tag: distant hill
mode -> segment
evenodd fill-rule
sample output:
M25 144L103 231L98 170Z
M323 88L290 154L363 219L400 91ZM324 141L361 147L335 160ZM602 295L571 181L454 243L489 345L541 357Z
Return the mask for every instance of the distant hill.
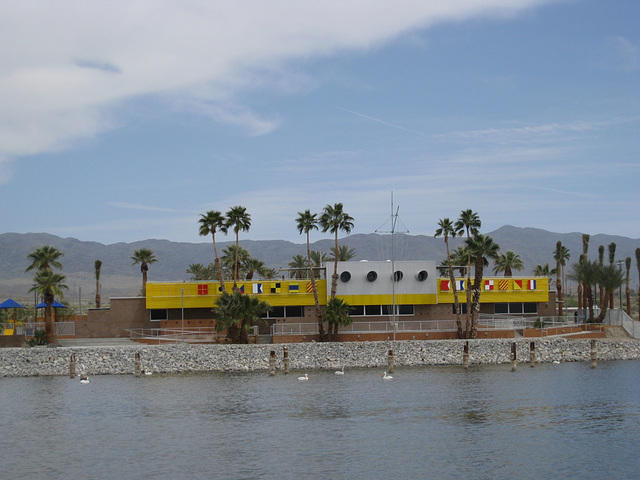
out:
M160 261L150 266L149 281L176 281L189 280L189 275L185 273L190 264L198 263L207 264L213 261L213 250L211 241L200 243L183 243L152 239L138 242L105 245L97 242L86 242L71 238L62 238L44 233L15 234L17 233L0 234L0 302L9 297L26 300L34 298L28 292L31 287L32 273L24 273L28 263L26 256L35 249L45 244L53 246L64 253L62 260L69 290L66 295L70 301L92 301L95 295L94 261L98 259L102 261L101 280L103 301L108 301L108 297L138 295L141 285L141 275L138 266L132 266L130 258L134 250L144 247L152 250ZM512 250L520 256L525 266L522 276L531 274L536 265L548 263L554 267L552 254L559 239L571 252L570 264L577 260L582 250L582 233L559 234L539 229L504 226L488 234L500 245L502 251ZM443 239L430 236L398 234L393 237L396 260L416 260L425 259L440 262L447 258ZM306 255L306 245L281 240L263 241L240 240L241 246L272 268L286 268L292 257L299 254ZM360 234L341 238L340 243L354 249L357 255L354 260L385 260L391 258L391 235ZM617 236L593 235L590 240L589 257L597 260L599 246L616 242L616 260L631 256L633 260L632 284L636 286L638 277L634 251L640 246L640 240ZM333 238L328 238L313 243L310 248L328 253L333 245ZM464 240L457 238L451 241L452 250ZM220 250L234 242L219 242ZM605 253L605 261L608 261L608 249Z

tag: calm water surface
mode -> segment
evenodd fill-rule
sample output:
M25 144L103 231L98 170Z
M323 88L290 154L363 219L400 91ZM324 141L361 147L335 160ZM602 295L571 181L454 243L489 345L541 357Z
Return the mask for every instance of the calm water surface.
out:
M297 381L301 371L286 375L218 373L185 375L119 376L92 376L89 386L64 377L0 378L0 427L3 449L0 478L57 479L200 479L205 478L288 479L311 478L342 479L401 479L598 478L633 479L640 473L640 361L599 363L594 371L587 362L529 367L521 364L515 373L508 366L456 367L398 368L392 381L381 380L382 371L365 369L349 370L341 377L329 372L312 371L308 382Z

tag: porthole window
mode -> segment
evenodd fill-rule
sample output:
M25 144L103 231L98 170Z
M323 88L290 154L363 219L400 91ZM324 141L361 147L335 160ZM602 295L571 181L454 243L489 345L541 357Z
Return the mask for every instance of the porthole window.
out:
M376 280L377 278L377 273L374 271L369 271L366 277L369 282L372 282Z
M340 278L342 282L346 283L351 279L351 275L350 272L346 271L345 271L340 274Z
M423 270L419 272L416 277L418 281L422 282L426 280L428 277L428 272L425 270Z
M403 272L398 270L399 271L395 271L394 274L393 278L395 282L399 282L403 277Z

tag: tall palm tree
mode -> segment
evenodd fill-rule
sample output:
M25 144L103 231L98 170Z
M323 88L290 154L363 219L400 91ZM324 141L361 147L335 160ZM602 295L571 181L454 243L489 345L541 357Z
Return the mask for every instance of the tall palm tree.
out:
M625 277L625 281L626 289L625 287L626 307L627 315L631 316L630 297L630 274L631 264L632 260L631 257L626 257L625 262L625 266L626 272ZM622 310L622 305L620 307Z
M227 235L227 226L225 218L220 211L210 210L200 216L199 223L200 223L199 234L201 236L207 236L211 233L214 251L214 262L220 285L220 290L224 291L225 287L224 282L224 277L218 253L215 235L218 231Z
M318 278L322 278L324 270L323 266L329 259L328 255L320 250L311 250L310 255L314 269L314 273L316 274Z
M505 277L512 277L512 270L520 271L524 269L524 264L519 255L514 253L513 251L507 251L506 253L498 255L495 261L496 264L493 270L496 274L503 272Z
M303 212L298 212L298 216L296 219L296 224L299 234L305 233L306 237L307 257L308 266L309 270L308 273L311 283L318 324L319 335L321 340L324 340L325 333L323 324L324 322L322 311L320 307L316 282L315 278L314 267L312 261L310 245L310 231L318 229L319 221L315 213L312 214L309 209L308 209Z
M480 298L484 267L489 265L488 260L497 258L499 251L499 245L493 241L491 237L477 233L472 237L466 241L468 247L474 260L474 282L471 288L472 292L473 302L471 310L471 326L467 325L467 338L476 338L478 325L478 315L480 308Z
M140 270L142 274L142 296L146 298L146 288L149 266L149 265L157 262L158 260L155 256L154 252L147 248L142 248L138 250L135 250L130 258L133 261L132 266L140 264Z
M622 285L623 279L622 271L611 262L609 265L599 267L596 273L598 283L603 286L605 293L605 298L613 297L613 292ZM602 323L606 315L608 303L605 301L601 308L600 314L595 320L596 323Z
M599 265L600 267L604 266L604 255L605 249L604 245L600 245L598 248L598 257ZM605 301L604 293L604 289L602 285L598 285L599 297L599 305L602 305Z
M228 338L234 343L248 343L248 334L252 323L260 320L271 307L268 303L259 299L255 296L241 294L238 290L231 293L225 291L217 300L213 310L216 322L215 328L219 332L226 329Z
M449 244L449 237L455 238L457 234L454 223L448 218L443 218L438 221L438 228L434 234L434 238L442 236L444 237L447 255L447 259L448 273L454 296L454 307L456 314L456 323L458 335L460 339L464 337L464 334L461 321L461 312L455 279L454 270L452 267L452 261Z
M616 249L616 244L615 242L611 242L608 246L609 260L609 264L614 266ZM608 299L609 303L609 308L612 309L614 308L614 291L610 291L608 298L605 294L605 300Z
M101 260L95 260L94 264L96 281L96 293L95 300L96 308L100 308L101 306L100 283L100 277L102 262Z
M322 228L323 233L329 232L334 234L335 242L335 251L339 253L338 236L339 231L349 234L353 228L354 224L354 219L344 211L342 203L336 203L332 206L326 205L319 219L319 224ZM332 275L331 290L330 298L335 298L338 278L337 269L338 257L334 257L334 271Z
M27 259L31 260L31 264L26 268L26 272L30 271L34 269L39 270L45 269L52 270L52 268L62 269L62 264L57 260L64 255L64 254L54 247L47 245L38 248L31 253L27 255Z
M251 224L251 217L244 206L233 206L226 214L227 219L226 224L227 228L232 227L236 237L235 243L236 249L236 255L234 275L234 283L233 290L237 292L238 288L237 284L238 278L238 261L237 256L238 252L239 234L240 231L246 232L249 231Z
M478 234L481 226L481 221L477 213L470 210L472 209L462 210L459 217L455 224L456 233L459 235L466 232L466 241L468 243L472 235ZM466 292L466 309L467 307L466 319L467 327L466 325L467 339L468 337L469 327L471 323L471 293L470 289L471 281L470 273L471 269L471 254L470 250L467 250L467 276L465 292Z
M184 272L191 275L191 281L197 281L212 280L217 275L216 268L213 262L208 264L210 265L205 266L199 263L194 264L190 264L188 269Z
M60 296L63 294L62 289L69 288L63 283L66 279L65 275L53 271L49 268L40 268L34 276L34 285L30 290L32 293L34 291L43 296L45 307L45 327L47 342L49 344L57 344L57 337L55 331L52 312L52 306L56 295Z
M265 278L264 274L267 268L265 263L261 260L251 257L245 261L243 266L246 271L245 280L252 280L255 274Z
M566 266L566 262L570 257L570 253L568 248L562 245L561 241L556 242L556 248L554 252L553 257L556 262L556 266L555 270L556 276L556 285L558 305L558 316L562 316L564 313L564 267Z
M246 276L246 266L252 257L248 251L242 246L229 245L222 250L221 264L225 278L233 279L234 275L238 274L238 278Z
M591 294L591 292L587 292L584 285L580 284L578 285L579 309L582 304L582 308L586 310L588 303L588 298ZM582 254L579 261L587 261L589 257L587 257L590 239L590 234L582 234Z
M639 279L638 286L638 296L637 294L638 300L638 305L639 321L640 319L640 248L636 248L635 252L636 262L638 273L638 281Z
M338 253L338 261L343 262L349 261L357 256L354 248L350 248L346 245L340 245ZM330 247L330 254L327 260L334 261L335 259L335 247Z

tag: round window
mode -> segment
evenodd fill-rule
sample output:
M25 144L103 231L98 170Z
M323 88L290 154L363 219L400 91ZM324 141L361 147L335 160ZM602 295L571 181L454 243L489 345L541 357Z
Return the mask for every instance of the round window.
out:
M351 275L350 272L346 271L345 271L340 274L340 278L342 282L346 283L347 282L351 279Z
M428 272L425 270L423 270L419 272L416 277L418 281L422 282L426 280L428 277Z
M376 280L377 278L377 273L374 271L369 271L366 277L369 282L372 282Z
M393 277L395 282L402 280L403 276L403 272L398 270L394 272L394 276Z

